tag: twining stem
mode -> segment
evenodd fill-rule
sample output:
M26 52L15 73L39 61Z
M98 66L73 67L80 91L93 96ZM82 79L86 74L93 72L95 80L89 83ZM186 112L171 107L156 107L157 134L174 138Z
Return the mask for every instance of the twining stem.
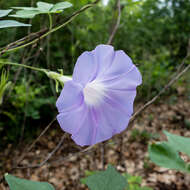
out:
M53 25L52 16L49 12L48 14L49 18L49 30L51 30Z

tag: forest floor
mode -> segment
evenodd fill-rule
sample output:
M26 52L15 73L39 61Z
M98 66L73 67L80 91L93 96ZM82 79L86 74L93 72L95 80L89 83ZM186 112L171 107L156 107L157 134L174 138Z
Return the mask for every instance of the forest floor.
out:
M170 170L156 166L149 160L147 151L148 147L148 144L155 141L166 140L166 138L163 134L163 130L188 137L190 137L190 100L179 94L176 96L172 96L169 98L161 98L165 101L160 101L146 109L134 122L132 129L122 134L114 136L105 146L105 155L104 160L106 167L108 163L113 165L119 172L134 175L142 176L143 182L141 185L151 187L155 190L190 190L190 176L173 170ZM11 173L16 176L39 181L46 181L53 184L56 190L83 190L88 189L85 185L81 184L80 179L84 177L86 170L102 170L102 150L101 145L96 145L91 151L78 154L73 154L82 150L82 149L73 143L68 135L62 146L51 158L46 164L39 168L16 169ZM33 165L41 163L56 146L62 137L63 133L58 125L54 124L50 128L45 135L43 135L30 152L29 152L21 163L23 166ZM28 147L24 144L19 149L12 151L12 145L9 145L5 152L0 152L0 175L9 170L19 158L23 154L24 147ZM7 189L4 183L0 183L0 190L5 190ZM121 140L123 137L122 150L121 149ZM135 109L136 109L142 105L138 104Z

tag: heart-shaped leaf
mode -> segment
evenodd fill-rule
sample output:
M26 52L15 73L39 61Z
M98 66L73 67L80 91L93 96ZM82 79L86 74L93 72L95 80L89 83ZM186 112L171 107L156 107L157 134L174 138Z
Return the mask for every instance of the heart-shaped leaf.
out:
M27 180L19 178L16 177L9 174L5 174L5 178L10 188L10 190L55 190L53 186L50 184L46 182L39 182Z
M190 138L180 136L172 134L166 131L164 131L164 132L168 139L169 143L175 150L180 152L185 153L190 156Z
M106 171L97 172L94 174L86 178L82 178L84 179L80 180L90 188L90 190L122 190L127 186L127 182L124 176L123 176L115 170L115 168L110 165L109 165Z
M173 149L173 147L166 142L162 142L162 143L153 144L149 146L149 155L151 160L158 165L166 168L179 170L185 172L187 172L186 166L185 162L181 159L178 153L178 152L175 151L175 149Z
M17 21L11 20L3 20L1 21L0 22L0 28L16 27L27 26L32 26L29 24L25 24Z

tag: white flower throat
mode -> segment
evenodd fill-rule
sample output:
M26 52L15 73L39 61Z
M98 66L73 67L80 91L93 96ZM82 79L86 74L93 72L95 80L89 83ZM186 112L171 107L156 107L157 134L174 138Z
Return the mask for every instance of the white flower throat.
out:
M89 105L97 105L102 101L104 96L105 96L105 88L103 84L95 80L96 81L93 81L89 83L87 83L87 84L83 90L84 96L84 101Z

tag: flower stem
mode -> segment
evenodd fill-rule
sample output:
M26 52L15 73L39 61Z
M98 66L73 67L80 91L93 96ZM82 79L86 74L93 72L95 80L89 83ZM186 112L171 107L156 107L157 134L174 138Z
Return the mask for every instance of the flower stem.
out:
M4 65L9 65L18 66L26 68L33 70L38 71L45 73L48 77L57 81L63 84L68 81L72 80L72 77L63 75L59 73L51 71L47 70L49 69L44 69L35 67L22 64L9 62L5 62L0 60L0 66L1 64Z
M49 30L51 30L53 25L52 17L50 13L48 13L49 19Z
M30 69L37 71L43 72L47 72L47 70L45 69L43 69L35 67L22 64L15 63L9 62L5 62L1 61L3 62L0 61L0 64L7 65L11 65L18 66Z

